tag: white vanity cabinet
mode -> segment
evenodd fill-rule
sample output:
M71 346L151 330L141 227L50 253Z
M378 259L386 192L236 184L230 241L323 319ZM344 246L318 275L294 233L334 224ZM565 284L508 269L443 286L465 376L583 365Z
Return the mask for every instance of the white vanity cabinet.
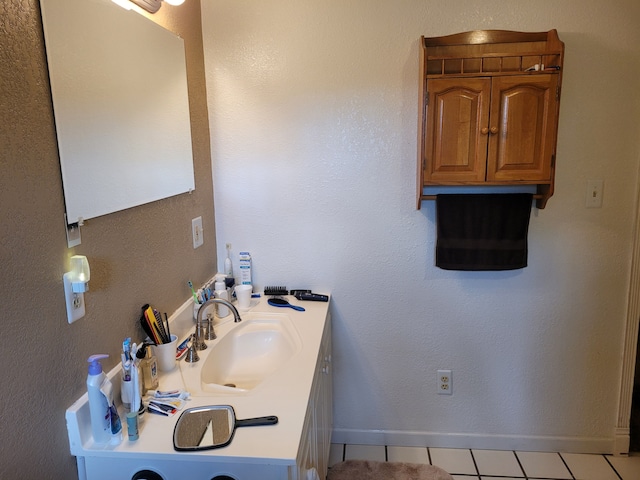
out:
M102 447L93 444L89 420L89 411L86 393L67 410L66 417L71 454L77 457L79 480L183 480L326 480L332 428L332 396L331 323L328 302L304 302L305 312L291 311L287 313L299 336L301 348L286 366L271 375L260 387L248 392L226 395L192 391L187 407L211 405L232 405L239 419L270 415L279 416L278 425L241 428L225 448L193 452L180 452L173 449L172 438L177 417L162 417L146 413L138 441L130 442L124 426L124 439L119 445ZM170 319L172 332L184 339L193 329L193 302L186 302ZM185 373L182 367L160 377L160 389L185 388ZM263 297L245 318L275 315L274 310ZM219 338L209 345L209 351L238 324L230 323L215 328ZM108 373L119 397L119 367Z
M320 479L325 479L327 474L333 417L332 379L331 323L329 319L325 326L310 397L307 411L297 463L299 480L314 480L313 469L317 472Z

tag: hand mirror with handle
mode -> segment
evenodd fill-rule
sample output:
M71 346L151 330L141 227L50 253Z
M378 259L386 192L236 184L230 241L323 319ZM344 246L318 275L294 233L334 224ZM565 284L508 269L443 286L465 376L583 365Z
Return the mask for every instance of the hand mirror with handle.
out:
M273 425L278 423L278 416L269 416L245 419L236 419L233 407L229 405L194 407L186 410L181 414L174 429L173 441L175 451L192 451L205 450L225 447L231 442L237 427Z

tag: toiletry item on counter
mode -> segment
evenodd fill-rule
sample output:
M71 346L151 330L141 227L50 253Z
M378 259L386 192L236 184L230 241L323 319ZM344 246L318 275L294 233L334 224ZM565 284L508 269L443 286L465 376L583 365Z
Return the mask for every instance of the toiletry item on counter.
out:
M189 279L188 283L188 287L189 286L195 303L200 303L198 298L197 294L194 289L192 283Z
M176 351L176 360L178 360L182 358L185 354L187 352L188 348L189 337L187 337L184 341L177 346ZM197 312L196 314L196 319L197 317Z
M100 389L101 393L107 398L107 402L109 406L110 432L111 434L110 445L117 445L121 443L122 439L122 424L114 401L113 390L113 385L109 380L105 378Z
M280 296L287 295L288 291L286 286L265 286L264 290L264 294L270 296Z
M159 383L158 374L158 369L157 360L153 353L152 349L147 344L143 344L138 350L137 357L139 360L139 365L141 373L143 386L142 392L143 396L149 390L153 390L157 389Z
M143 387L139 369L139 360L137 357L138 347L135 342L131 346L132 363L130 371L131 379L131 406L129 413L136 413L136 425L143 420L144 406L142 403L142 398L141 391ZM127 416L127 423L129 427L129 416Z
M134 441L138 440L139 436L138 425L138 417L137 412L129 412L126 416L127 425L128 433L128 437L129 441Z
M273 298L269 298L268 303L269 305L277 307L285 307L293 309L297 311L304 312L306 308L299 306L290 304L287 300L281 297L271 297Z
M232 262L230 256L230 254L231 244L229 243L226 244L227 256L224 262L224 271L225 275L229 278L233 278L233 269Z
M235 289L235 295L237 299L238 304L238 308L245 310L251 308L252 289L252 285L236 285L234 291Z
M142 308L143 312L140 319L141 324L144 330L152 341L157 345L171 342L170 334L168 333L169 327L168 319L165 313L166 326L161 314L158 311L152 308L149 304L145 304Z
M122 369L121 376L121 386L120 390L121 400L123 405L128 412L130 408L132 392L131 381L131 368L132 364L131 353L131 338L127 337L123 342L121 356L121 365Z
M121 357L122 364L121 385L120 393L122 403L127 411L131 411L132 409L131 405L134 393L133 369L137 370L137 348L136 344L132 342L130 337L127 337L123 342ZM138 375L137 377L137 391L140 392L143 390L142 376Z
M171 343L166 343L159 345L155 345L150 348L154 355L158 371L163 372L171 372L176 366L177 343L178 339L177 335L171 334Z
M235 278L231 276L231 277L223 273L217 273L214 277L197 290L193 292L194 304L194 319L196 319L199 305L203 304L209 300L216 297L215 292L216 290L220 291L226 289L228 297L227 300L231 299L232 288L235 284Z
M121 386L120 390L121 400L123 406L126 411L131 411L131 400L133 392L131 379L129 375L128 379L123 375L121 379Z
M173 416L178 410L174 407L170 405L165 404L161 402L149 401L147 408L147 411L150 413L163 416Z
M290 293L298 300L328 302L329 298L328 295L314 293L309 290L292 290Z
M109 400L103 391L103 384L110 383L103 371L100 360L109 357L105 354L96 354L88 358L89 363L87 381L87 388L90 412L92 434L96 444L105 445L110 442L112 437L111 418L111 412Z
M173 400L177 399L182 400L187 400L190 398L190 394L187 390L176 389L178 390L162 391L159 390L147 392L156 399L161 400L166 400L170 399Z
M225 280L225 275L221 274L217 274L215 277L215 284L214 282L215 289L214 293L215 297L221 299L229 301L229 295L226 287ZM218 304L217 306L216 304L218 317L223 318L229 315L230 312L228 307Z
M175 390L171 391L152 391L148 392L151 398L149 400L147 410L152 413L164 416L172 416L180 410L182 410L190 396L189 392L182 390Z
M328 302L329 298L328 295L314 293L310 290L306 289L293 289L289 292L285 286L266 286L264 290L264 294L270 296L283 296L289 294L293 296L298 300L311 301L315 301Z
M251 262L251 256L249 252L240 252L239 255L240 282L240 284L247 285L252 285Z

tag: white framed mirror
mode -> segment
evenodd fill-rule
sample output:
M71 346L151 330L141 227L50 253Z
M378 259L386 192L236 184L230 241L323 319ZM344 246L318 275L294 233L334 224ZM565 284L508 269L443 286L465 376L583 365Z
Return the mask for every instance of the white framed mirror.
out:
M41 0L41 6L68 224L129 208L190 191L195 188L184 45L182 39L134 11L127 11L108 0Z

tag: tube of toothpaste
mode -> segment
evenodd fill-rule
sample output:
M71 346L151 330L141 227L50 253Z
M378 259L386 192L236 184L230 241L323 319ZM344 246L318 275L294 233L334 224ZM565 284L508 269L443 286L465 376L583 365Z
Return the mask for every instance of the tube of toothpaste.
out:
M182 390L174 390L170 391L149 391L151 398L150 402L162 405L178 410L182 410L190 396L189 392Z

